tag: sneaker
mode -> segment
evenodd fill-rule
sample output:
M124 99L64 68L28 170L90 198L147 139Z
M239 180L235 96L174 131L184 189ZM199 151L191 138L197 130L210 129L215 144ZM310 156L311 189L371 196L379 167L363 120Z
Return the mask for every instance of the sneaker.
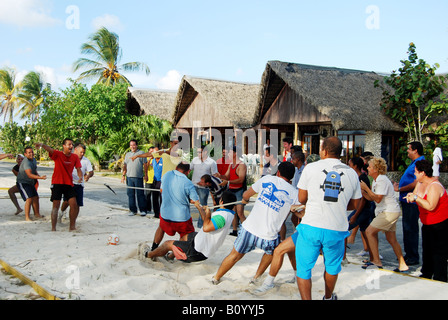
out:
M249 285L259 285L261 281L261 277L257 278L251 278L250 282L249 280Z
M324 295L322 300L338 300L338 298L336 294L334 293L333 292L331 298L327 299L325 297L325 295Z
M171 252L167 252L164 257L166 261L171 262L169 263L174 263L175 257L171 257Z
M261 286L253 290L253 294L260 295L266 293L274 288L276 286L273 283L269 285L265 283L264 282Z
M58 218L58 222L61 223L62 223L62 219L64 218L65 220L66 216L66 211L61 211L59 214Z
M291 277L289 280L284 281L286 282L284 283L293 284L297 282L296 276Z
M134 216L137 214L135 213L131 211L130 211L128 215L129 216Z
M367 255L370 253L367 251L363 250L356 254L357 256L361 256L362 257Z
M220 282L220 280L216 280L213 276L211 280L211 281L213 285L218 285Z
M145 217L147 214L147 212L142 212L141 211L140 216Z
M138 253L137 251L138 258L139 260L144 261L147 259L147 253L151 251L151 249L145 242L138 244Z

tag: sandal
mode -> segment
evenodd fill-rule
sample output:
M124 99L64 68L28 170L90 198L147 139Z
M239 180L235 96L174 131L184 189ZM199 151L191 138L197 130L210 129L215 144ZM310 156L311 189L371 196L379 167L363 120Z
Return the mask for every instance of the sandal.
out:
M383 269L383 267L382 266L378 266L371 262L369 262L365 264L361 267L366 270L369 269L373 269L375 267L379 269Z
M366 264L369 263L370 263L370 259L365 259L361 261L363 262L362 263Z
M399 270L399 268L397 268L392 271L394 272L400 273L407 274L411 271L409 269L407 270Z

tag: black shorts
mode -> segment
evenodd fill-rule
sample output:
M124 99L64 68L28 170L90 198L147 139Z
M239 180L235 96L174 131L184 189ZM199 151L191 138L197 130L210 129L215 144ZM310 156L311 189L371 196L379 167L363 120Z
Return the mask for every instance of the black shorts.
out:
M32 185L25 183L17 183L17 186L22 197L23 201L25 201L30 198L32 198L38 196L37 190L36 189L34 185Z
M79 185L75 184L74 187L73 186L76 196L76 198L78 206L81 207L83 206L83 202L84 188L82 185ZM63 198L64 201L68 201L69 198L65 198L67 197L65 195Z
M181 261L188 263L202 261L208 259L203 254L195 250L194 245L194 239L197 234L197 232L193 232L189 234L188 233L187 241L174 241L173 246L178 247L176 248L186 255L186 259L182 259Z
M61 201L63 197L68 200L74 197L76 197L76 194L73 186L60 184L56 184L52 186L51 191L51 197L50 201Z

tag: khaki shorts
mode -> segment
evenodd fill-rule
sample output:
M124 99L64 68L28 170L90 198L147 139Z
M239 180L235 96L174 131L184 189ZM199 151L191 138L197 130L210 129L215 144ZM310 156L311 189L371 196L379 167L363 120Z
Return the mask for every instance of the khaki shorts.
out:
M370 225L371 226L377 229L379 229L385 232L396 231L396 224L398 220L401 215L401 212L381 212L374 218Z

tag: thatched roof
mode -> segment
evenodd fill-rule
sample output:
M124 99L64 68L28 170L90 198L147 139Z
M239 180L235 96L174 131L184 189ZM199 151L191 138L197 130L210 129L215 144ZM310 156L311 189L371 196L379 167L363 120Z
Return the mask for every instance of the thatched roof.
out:
M380 105L383 90L374 87L375 80L383 80L384 76L371 72L315 66L306 65L275 61L269 61L263 75L257 113L258 123L262 120L284 86L286 84L319 112L331 119L332 124L336 130L398 131L403 131L403 128L386 116Z
M173 116L175 103L176 93L175 91L159 91L147 89L138 89L130 87L128 90L128 99L126 104L126 108L130 114L139 116L144 115L154 115L160 118L171 122Z
M245 128L252 127L256 121L255 114L260 88L260 84L249 84L184 76L181 83L176 100L173 122L174 126L176 126L192 105L198 95L204 100L205 106L204 114L193 120L201 120L204 127L230 127ZM188 123L188 126L192 127L193 123Z

